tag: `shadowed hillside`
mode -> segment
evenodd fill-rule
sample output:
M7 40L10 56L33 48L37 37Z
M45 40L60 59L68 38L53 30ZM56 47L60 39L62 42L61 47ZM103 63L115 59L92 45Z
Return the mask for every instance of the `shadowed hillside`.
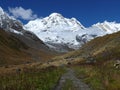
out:
M55 54L56 56L56 54L49 50L49 49L43 42L39 40L35 41L35 40L30 38L29 36L25 35L24 36L20 35L13 34L9 32L3 31L5 30L0 29L0 65L5 65L18 64L27 63L34 62L38 61L47 60L54 56Z

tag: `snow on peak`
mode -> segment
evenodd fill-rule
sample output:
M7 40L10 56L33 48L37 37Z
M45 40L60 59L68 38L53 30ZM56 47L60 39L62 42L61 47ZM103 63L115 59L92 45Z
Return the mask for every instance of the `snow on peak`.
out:
M60 17L63 17L61 14L57 13L53 13L48 16L50 17L58 17L56 16Z
M15 33L20 32L23 28L23 26L21 22L10 16L5 12L4 11L0 6L0 28L2 28L7 31L8 31ZM15 32L13 32L13 31L14 31Z
M74 18L70 19L63 17L61 14L57 13L53 13L51 14L47 17L40 19L33 20L28 22L29 23L25 25L25 28L32 31L34 28L34 31L38 31L42 30L40 31L44 30L42 31L46 30L51 31L60 30L64 31L65 30L70 30L74 31L80 29L84 29L84 26L78 21Z
M75 18L71 18L71 19L63 17L61 14L57 13L53 13L48 16L44 18L40 19L33 20L28 22L29 23L24 26L25 29L33 32L42 40L49 46L54 46L57 48L55 44L59 44L66 45L70 48L77 49L83 44L90 40L95 38L96 37L97 37L112 33L119 31L120 31L120 24L115 22L111 22L105 21L102 23L98 23L93 25L92 27L86 28Z
M111 33L115 32L120 31L120 23L112 22L105 21L102 23L98 23L93 25L93 27L97 27L109 33Z

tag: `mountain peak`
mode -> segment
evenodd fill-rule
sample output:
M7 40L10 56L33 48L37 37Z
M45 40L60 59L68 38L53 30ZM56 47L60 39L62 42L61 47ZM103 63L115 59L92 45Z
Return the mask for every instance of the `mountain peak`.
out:
M106 20L105 21L101 23L99 22L93 25L94 26L103 25L107 25L116 24L120 24L115 22L116 21L110 22Z
M116 32L120 30L120 23L112 22L105 21L102 23L98 23L93 25L93 27L97 27L103 30L108 32L109 33Z
M58 16L59 17L63 17L61 14L57 13L53 13L48 16L50 17L54 17Z
M45 30L50 31L54 31L58 30L62 31L60 30L65 31L63 30L75 31L80 29L84 29L84 27L77 19L73 18L69 19L70 18L65 18L65 17L58 13L53 13L51 14L47 17L44 18L31 21L27 22L29 23L25 25L25 28L29 30L33 30L34 28L35 31L39 31L43 30L43 31Z

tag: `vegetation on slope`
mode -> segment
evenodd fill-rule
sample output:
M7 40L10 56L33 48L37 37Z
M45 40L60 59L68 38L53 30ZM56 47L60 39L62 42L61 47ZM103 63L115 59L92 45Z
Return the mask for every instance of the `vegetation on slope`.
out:
M62 60L67 62L69 63L65 63L70 65L74 63L78 65L77 66L73 66L74 70L76 71L77 75L80 79L82 79L88 84L95 90L120 90L120 63L119 63L117 68L115 65L117 62L118 61L120 61L120 32L118 32L113 34L112 34L104 36L105 37L99 37L89 42L84 45L83 46L80 50L74 51L59 57L54 58L54 60L59 61L61 60L62 63Z
M91 64L93 62L100 63L101 61L101 63L108 60L115 60L120 59L120 32L119 32L117 33L116 33L108 35L101 37L99 37L89 42L82 46L80 50L75 51L71 52L59 57L54 58L54 60L65 60L70 61L75 60L73 61L77 60L81 63L87 63L88 60L88 64L91 60Z
M82 48L80 52L82 52L82 54L85 54L89 56L87 57L83 57L85 58L85 62L91 60L91 58L96 62L91 61L91 64L95 64L93 65L80 65L76 67L73 67L76 71L78 77L83 79L86 83L90 84L91 87L95 90L119 90L120 88L120 64L118 68L115 67L117 60L120 60L120 32L113 34L104 36L104 37L97 38L88 43L84 46ZM80 55L79 51L77 51L77 55L79 55ZM75 53L75 51L73 55L76 55Z
M115 62L113 61L108 61L110 62L105 62L104 64L100 66L94 65L77 65L72 67L75 71L78 78L83 80L83 81L91 86L93 90L120 90L120 70L115 68L113 64Z
M0 89L3 90L49 90L54 88L60 77L65 71L63 68L49 67L50 68L43 69L31 68L30 70L30 68L24 71L20 71L19 69L15 72L17 73L12 74L14 73L11 74L10 73L8 74L1 74L0 77Z

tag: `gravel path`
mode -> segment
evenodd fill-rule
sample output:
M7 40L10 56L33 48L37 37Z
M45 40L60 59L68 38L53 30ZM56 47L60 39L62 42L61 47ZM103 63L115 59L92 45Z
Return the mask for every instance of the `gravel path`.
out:
M67 80L71 80L73 82L75 89L76 90L91 90L88 85L84 83L79 79L76 77L73 70L69 68L67 68L67 73L66 73L63 75L62 76L60 79L58 84L54 90L62 90L63 87L66 81Z

